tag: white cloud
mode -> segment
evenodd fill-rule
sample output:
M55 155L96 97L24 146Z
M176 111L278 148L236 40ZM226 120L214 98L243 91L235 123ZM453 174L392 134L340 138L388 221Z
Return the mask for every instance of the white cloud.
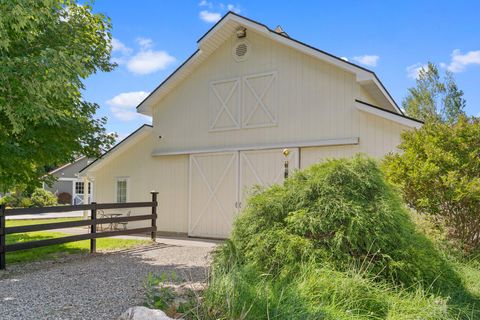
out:
M120 65L126 64L127 69L131 72L138 75L143 75L155 72L166 68L177 60L176 58L170 55L165 51L157 51L152 49L153 45L153 40L148 38L140 37L136 39L139 49L133 56L132 54L133 50L125 45L119 40L114 38L112 41L112 51L121 53L121 55L112 57L111 61Z
M215 23L220 20L222 16L221 12L230 11L237 13L241 13L242 9L239 5L228 3L229 4L222 3L218 3L210 2L205 0L199 1L199 6L204 9L199 12L199 16L202 21L209 23Z
M206 10L202 10L199 14L200 19L208 23L214 23L220 20L221 18L221 14L217 12L213 12Z
M237 13L241 13L242 10L241 9L238 5L228 4L227 3L227 7L228 11L231 11Z
M346 57L341 57L339 58L345 61L349 61L350 60Z
M451 55L452 58L450 63L446 67L448 70L454 73L463 72L467 66L472 65L480 65L480 50L476 51L470 51L464 54L463 55L459 49L455 49Z
M364 55L362 56L358 56L351 58L355 61L361 64L368 66L375 67L377 64L380 57L376 55Z
M131 53L132 51L132 49L123 44L121 41L115 38L112 38L112 43L111 41L112 47L112 52L119 52L122 54L127 55Z
M114 116L119 119L125 121L129 121L140 118L144 116L136 112L136 106L146 98L150 93L143 91L136 91L134 92L127 92L119 94L114 97L106 102L110 107L110 109Z
M427 70L428 66L427 64L417 63L412 65L411 65L406 68L407 73L407 77L408 77L415 80L416 79L419 77L419 74L421 70Z
M205 0L203 0L199 2L199 6L204 6L212 8L210 7L212 7L212 3Z
M147 51L141 51L134 56L127 62L127 66L128 70L138 75L144 75L152 73L157 71L166 69L170 65L176 61L176 58L170 55L165 51L145 50Z
M141 50L145 50L151 48L153 45L153 41L152 39L140 37L141 38L137 38L137 42L139 45L141 49Z

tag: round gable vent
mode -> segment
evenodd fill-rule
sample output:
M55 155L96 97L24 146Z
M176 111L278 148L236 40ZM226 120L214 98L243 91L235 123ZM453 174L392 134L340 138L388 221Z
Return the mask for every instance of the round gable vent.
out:
M234 59L238 62L245 61L248 57L250 53L251 49L251 48L250 44L245 40L241 40L243 41L238 41L233 47L233 52L232 52Z

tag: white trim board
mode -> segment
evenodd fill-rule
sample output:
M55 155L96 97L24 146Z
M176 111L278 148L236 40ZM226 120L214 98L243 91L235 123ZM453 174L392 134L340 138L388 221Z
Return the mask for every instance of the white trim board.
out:
M355 107L360 111L384 118L408 127L414 128L418 128L422 127L422 123L403 117L400 115L398 115L385 111L357 102L355 102Z
M184 155L187 154L210 153L255 150L263 150L285 148L319 147L324 146L332 146L355 145L359 145L359 137L355 137L353 138L329 139L309 141L304 141L281 143L277 143L261 145L256 144L254 145L244 145L233 147L215 147L200 149L161 151L156 151L152 152L152 156Z
M76 181L83 181L82 179L76 178L65 178L61 177L56 180L58 181L71 181L69 182Z

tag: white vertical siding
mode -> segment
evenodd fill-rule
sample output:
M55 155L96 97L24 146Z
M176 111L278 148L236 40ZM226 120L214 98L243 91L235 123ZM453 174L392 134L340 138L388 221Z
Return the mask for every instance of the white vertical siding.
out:
M358 127L359 115L354 106L354 99L361 98L359 86L355 79L355 75L289 48L250 31L247 36L253 50L245 62L236 62L232 56L232 47L236 40L234 36L220 46L195 72L154 107L153 114L154 129L158 135L162 135L164 139L156 141L155 148L159 151L185 150L203 147L217 147L256 143L262 144L335 138L359 137ZM212 81L217 81L276 71L277 79L278 105L277 110L278 118L277 125L272 127L230 130L218 132L209 131L209 86Z
M186 200L188 196L188 155L156 157L151 157L151 150L155 136L151 135L142 140L115 157L98 171L93 173L95 177L95 198L97 202L115 202L115 182L117 177L128 177L128 201L147 201L151 200L150 191L154 190L159 192L158 197L158 216L157 225L159 231L186 233L188 229L188 204ZM132 209L132 214L148 213L149 209ZM129 223L129 227L135 227L148 224L148 222Z
M343 146L313 147L305 148L301 148L301 158L300 164L302 169L327 158L333 158L350 157L358 153L362 153L379 159L388 153L398 151L397 147L401 140L401 133L409 128L389 120L385 119L366 113L360 112L360 116L358 124L359 128L359 145Z

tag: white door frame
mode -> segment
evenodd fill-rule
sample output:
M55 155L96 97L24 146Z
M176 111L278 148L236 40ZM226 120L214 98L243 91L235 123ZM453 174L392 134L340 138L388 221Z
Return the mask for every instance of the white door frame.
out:
M72 182L72 205L75 205L75 200L78 195L79 197L79 201L81 201L77 204L83 204L84 198L83 199L83 194L77 194L76 191L76 183L79 182L84 182L83 179L75 179L75 178L71 180ZM87 183L90 185L90 192L88 195L88 201L90 204L93 200L93 182L88 181L90 182ZM88 185L86 187L84 184L84 192L87 191L88 193Z

